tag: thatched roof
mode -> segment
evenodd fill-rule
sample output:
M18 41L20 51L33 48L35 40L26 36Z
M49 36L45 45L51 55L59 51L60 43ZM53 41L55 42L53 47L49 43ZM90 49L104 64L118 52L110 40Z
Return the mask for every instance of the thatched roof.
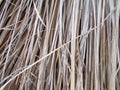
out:
M0 90L120 90L120 28L120 23L119 19L120 13L120 0L0 0Z

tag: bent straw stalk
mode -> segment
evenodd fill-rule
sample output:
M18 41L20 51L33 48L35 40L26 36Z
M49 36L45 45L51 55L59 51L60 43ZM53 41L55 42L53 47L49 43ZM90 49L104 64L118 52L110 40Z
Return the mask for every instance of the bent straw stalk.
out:
M120 25L120 0L0 0L0 90L47 90L120 90L120 29L119 31Z

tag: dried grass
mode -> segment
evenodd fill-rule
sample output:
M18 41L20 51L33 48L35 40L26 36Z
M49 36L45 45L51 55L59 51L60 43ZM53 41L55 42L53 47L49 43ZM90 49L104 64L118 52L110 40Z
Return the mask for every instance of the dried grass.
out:
M0 90L120 90L120 30L119 32L120 24L120 0L0 0Z

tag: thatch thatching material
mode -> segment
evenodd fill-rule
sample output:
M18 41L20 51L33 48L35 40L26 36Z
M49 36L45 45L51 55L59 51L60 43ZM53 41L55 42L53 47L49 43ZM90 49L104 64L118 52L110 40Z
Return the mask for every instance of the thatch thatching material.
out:
M120 22L119 15L120 17L120 0L0 0L0 90L120 90L120 32L119 28Z

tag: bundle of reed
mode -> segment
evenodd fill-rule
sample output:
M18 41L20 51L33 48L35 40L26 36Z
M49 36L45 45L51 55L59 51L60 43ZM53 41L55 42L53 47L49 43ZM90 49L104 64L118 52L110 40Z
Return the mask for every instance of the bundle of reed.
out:
M120 17L120 0L0 0L0 90L120 90L120 32L119 28L120 22L119 15Z

